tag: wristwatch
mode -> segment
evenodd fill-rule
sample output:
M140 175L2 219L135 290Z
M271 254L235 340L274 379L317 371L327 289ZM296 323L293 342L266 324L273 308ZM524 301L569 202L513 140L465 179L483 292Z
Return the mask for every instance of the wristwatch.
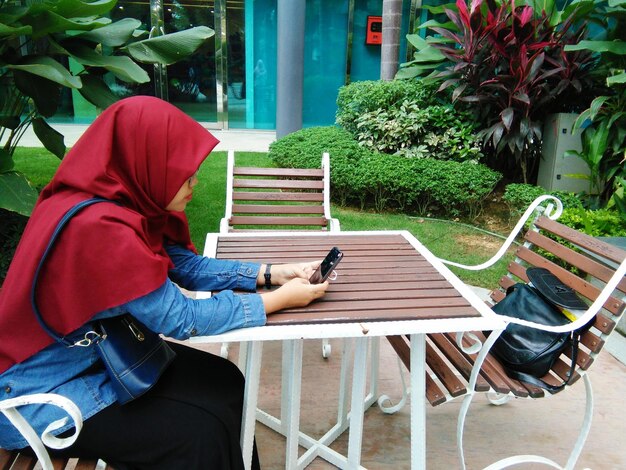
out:
M265 281L265 287L266 289L270 289L271 287L271 270L272 264L267 264L266 267L264 275Z

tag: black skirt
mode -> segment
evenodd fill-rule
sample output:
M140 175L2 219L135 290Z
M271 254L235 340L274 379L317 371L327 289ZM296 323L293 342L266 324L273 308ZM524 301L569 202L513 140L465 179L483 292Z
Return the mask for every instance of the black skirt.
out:
M238 470L244 468L240 444L241 421L243 407L244 377L233 363L218 356L175 343L169 343L178 355L154 387L143 396L122 406L113 404L85 421L77 442L69 448L50 454L77 457L100 458L118 470L135 469L195 469ZM252 468L260 468L255 447Z

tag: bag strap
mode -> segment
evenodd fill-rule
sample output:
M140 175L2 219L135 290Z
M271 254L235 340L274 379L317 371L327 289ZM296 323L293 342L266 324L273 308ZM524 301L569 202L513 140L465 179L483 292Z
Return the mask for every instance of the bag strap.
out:
M573 331L571 337L570 342L572 347L571 354L571 361L570 368L566 375L567 378L564 382L557 386L551 385L540 379L529 374L512 370L503 366L506 370L507 373L511 378L534 385L547 390L553 394L562 390L565 386L570 384L573 379L576 366L578 352L580 333L575 331Z
M96 203L105 202L116 202L103 198L95 197L93 198L81 201L68 210L61 219L53 232L46 248L43 253L36 270L34 276L30 294L32 308L38 322L45 332L57 341L62 343L69 347L77 345L81 345L82 340L75 343L67 339L56 331L45 322L39 310L36 299L36 291L39 275L44 263L52 248L56 240L69 220L77 213L86 207Z

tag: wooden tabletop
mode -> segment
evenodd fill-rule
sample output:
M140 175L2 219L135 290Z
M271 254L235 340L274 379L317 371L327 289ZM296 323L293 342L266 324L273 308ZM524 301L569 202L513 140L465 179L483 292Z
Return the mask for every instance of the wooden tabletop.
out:
M481 315L406 238L399 234L350 234L344 231L340 235L298 236L283 235L254 237L231 235L218 237L216 257L222 259L230 259L263 263L284 263L301 262L322 259L334 245L344 252L344 257L336 270L338 277L333 281L324 297L303 308L291 309L268 315L267 325L275 325L429 319L443 319L477 317Z

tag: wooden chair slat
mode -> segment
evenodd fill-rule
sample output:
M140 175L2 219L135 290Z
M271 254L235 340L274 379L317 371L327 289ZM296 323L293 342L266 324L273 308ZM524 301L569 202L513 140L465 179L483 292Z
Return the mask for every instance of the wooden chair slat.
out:
M53 466L54 470L63 470L67 467L70 460L69 458L53 458L52 461Z
M269 176L293 178L313 178L322 179L324 175L323 170L319 169L287 168L263 167L233 167L233 175L238 176Z
M319 214L323 215L324 213L323 205L264 205L242 204L233 204L233 213L244 214Z
M288 189L311 190L323 190L324 186L323 181L309 180L291 180L287 179L281 180L259 179L235 179L233 183L233 188L242 188L249 189L253 188L266 189Z
M11 469L14 470L32 470L37 463L37 458L33 456L22 454L20 453L15 460Z
M318 192L287 192L283 191L265 192L244 192L238 191L233 193L233 201L277 201L300 202L323 202L323 194Z
M230 225L274 225L297 226L317 226L319 227L327 225L327 220L322 217L301 217L295 216L291 217L271 216L235 216L230 217Z
M553 364L551 371L556 374L559 378L552 381L552 385L560 385L564 381L568 379L568 375L571 367L571 360L567 359L565 362L562 358L560 358ZM576 382L580 377L579 373L575 371L572 379L570 383L572 384ZM550 378L548 377L543 378L547 381Z
M18 451L11 451L0 449L0 470L31 470L38 466L38 459L33 455L25 454ZM98 465L98 460L91 459L61 458L51 458L52 465L54 470L63 470L67 469L80 470L95 470ZM110 470L114 470L113 467L107 465L106 468Z
M586 347L593 353L597 353L601 350L605 343L605 341L593 332L593 331L589 330L583 334L580 339L580 342Z
M80 459L76 465L75 470L95 470L97 466L98 462L97 460L84 459ZM111 468L108 464L106 468Z
M16 457L16 455L14 452L3 449L0 449L0 470L6 470L10 469Z
M402 336L388 336L387 339L395 351L406 368L410 371L410 347L406 338ZM433 379L426 373L426 398L433 407L446 402L446 397L444 393Z
M561 259L578 268L584 272L602 281L607 282L611 277L613 271L609 267L598 262L583 254L575 252L564 247L555 241L541 234L534 231L529 231L524 237L529 241L535 245L544 249L560 257ZM626 292L626 279L623 279L617 286L622 292ZM564 254L562 256L559 252L563 250Z
M431 334L427 337L436 345L439 350L448 361L453 364L455 368L467 382L469 381L472 365L462 353L452 344L450 342L447 337L442 334ZM490 387L486 380L481 376L479 376L476 383L476 391L488 391Z
M624 251L614 246L566 226L550 219L542 215L536 220L535 225L540 228L544 229L589 251L595 254L608 259L619 264L624 258Z
M579 348L576 362L579 367L584 370L588 369L593 362L593 358L586 352L581 348ZM571 348L567 348L564 352L564 355L561 357L567 357L567 363L571 365L571 358L572 354L571 352Z
M456 397L463 395L467 392L466 388L445 362L438 354L430 343L426 342L426 361L430 368L444 386L450 395Z
M512 392L515 396L524 397L528 396L528 392L526 388L521 385L507 376L504 370L493 356L488 354L481 369L481 374L496 392L501 393L507 393ZM451 344L463 355L470 360L473 364L477 354L468 354L459 348L452 334L446 334ZM473 332L480 338L483 333ZM464 345L469 346L468 340L464 340Z

